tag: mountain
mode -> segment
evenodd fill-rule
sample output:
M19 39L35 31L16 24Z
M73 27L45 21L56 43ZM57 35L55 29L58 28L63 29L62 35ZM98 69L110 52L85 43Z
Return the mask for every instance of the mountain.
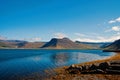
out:
M0 40L0 48L15 48L16 46L16 42L14 42L7 40Z
M85 44L92 46L93 48L100 49L105 47L109 45L110 44L112 43L110 42L96 42L98 43L92 42L84 42L76 41L76 43Z
M12 45L9 45L3 42L0 42L0 48L12 48Z
M105 48L106 52L107 50L110 51L120 51L120 39L118 40L117 40L112 43Z
M21 48L39 48L45 44L47 42L27 42L27 43L20 47Z
M0 40L0 44L1 42L0 47L1 48L17 48L22 46L27 43L27 41L15 40Z
M31 42L19 40L0 40L0 48L4 49L5 48L13 48L17 49L21 48L25 49L29 49L32 48L30 49L35 48L33 49L38 48L42 48L45 49L43 48L48 49L100 49L105 47L111 44L109 43L96 43L92 42L94 43L88 42L82 42L78 41L74 42L71 40L67 38L60 39L54 38L52 39L48 42ZM116 46L120 45L118 43L118 40L115 46L118 45ZM110 46L107 48L112 48L110 49L114 48Z
M0 48L27 48L25 49L30 48L39 48L45 44L45 42L30 42L18 40L0 40Z
M67 38L57 39L58 38L54 38L52 39L40 48L54 49L91 49L91 46L89 45L76 43Z

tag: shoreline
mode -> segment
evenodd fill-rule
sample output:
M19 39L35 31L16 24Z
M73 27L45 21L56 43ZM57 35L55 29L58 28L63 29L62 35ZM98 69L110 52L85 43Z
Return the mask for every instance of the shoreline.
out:
M6 49L13 50L20 50L18 49L22 50L23 49L24 50L29 49L33 50L31 49L40 50L104 50L102 49L88 49L90 48L86 49L88 48L84 49L74 48L67 48L69 49L65 48L60 49L58 48L59 49L55 48L0 48L0 50L8 50Z
M120 52L120 50L103 50L103 52Z
M96 78L98 80L118 80L120 77L120 71L118 70L114 71L116 70L112 70L114 68L105 69L105 71L103 67L103 71L100 67L100 69L96 69L100 71L95 71L95 69L91 70L86 70L80 71L81 68L80 67L84 66L88 68L89 68L88 66L94 65L98 65L106 63L107 64L111 63L112 64L114 63L115 64L116 62L117 66L109 65L108 67L112 66L116 68L115 69L117 68L116 67L120 69L120 53L117 52L116 54L107 58L102 60L98 60L87 62L82 63L78 64L74 64L70 66L66 66L54 69L56 75L51 75L49 78L49 79L48 78L44 80L88 80L90 79L88 78L92 78L89 80L96 80L94 79ZM106 67L106 65L101 66L104 67ZM50 74L48 70L47 74ZM87 77L87 78L85 77L86 75Z

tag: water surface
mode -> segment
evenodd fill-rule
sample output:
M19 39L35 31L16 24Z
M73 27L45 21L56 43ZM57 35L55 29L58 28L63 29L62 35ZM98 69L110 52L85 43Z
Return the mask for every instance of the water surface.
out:
M51 70L54 68L55 68L68 65L80 63L94 60L103 59L110 56L114 55L116 53L111 52L105 53L107 52L103 52L100 50L23 50L25 49L21 50L14 49L16 50L12 50L6 49L8 50L0 50L0 80L16 80L23 76L27 76L33 74L33 73L37 73L44 74L44 70L48 69Z

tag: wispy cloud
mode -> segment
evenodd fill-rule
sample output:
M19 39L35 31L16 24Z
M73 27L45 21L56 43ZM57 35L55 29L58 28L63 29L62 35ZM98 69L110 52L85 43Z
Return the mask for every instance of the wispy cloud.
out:
M78 36L82 36L82 37L87 35L80 33L73 33Z
M6 37L0 36L0 40L6 40Z
M103 37L99 38L99 37L94 38L96 39L88 38L76 38L75 41L88 42L112 42L118 39L120 39L120 36L114 36L107 38Z
M120 39L120 33L117 33L115 35L113 35L111 37L103 37L103 36L99 36L99 35L92 35L92 36L91 35L82 36L80 37L79 35L77 38L74 39L74 41L81 41L81 42L112 42L115 41L115 40ZM91 36L91 37L90 36Z
M113 20L111 20L107 23L113 24L112 23L120 22L120 17L117 18Z
M55 38L62 38L67 37L67 35L63 33L54 33Z
M111 24L117 22L114 20L109 20L111 21L107 22Z
M38 42L42 40L40 37L37 37L33 38L26 38L21 40L23 40L31 42Z
M120 26L113 26L112 28L105 31L105 32L109 32L113 31L118 32L120 31Z
M31 41L37 42L35 41L41 41L41 38L37 37L33 38L31 38Z

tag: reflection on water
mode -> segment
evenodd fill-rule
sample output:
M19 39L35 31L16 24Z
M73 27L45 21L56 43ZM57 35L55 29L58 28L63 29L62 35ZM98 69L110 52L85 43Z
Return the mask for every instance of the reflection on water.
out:
M102 59L115 54L110 52L106 53L99 50L0 50L0 80L17 80L18 76L20 78L21 76L32 75L33 73L37 73L42 75L40 76L45 76L44 71L45 70L47 69L52 71L52 69L57 67L69 65L74 64L80 63L84 62L89 61L100 59Z
M40 56L34 56L36 57L31 57L30 59L36 62L41 60Z
M67 62L68 60L69 62L70 56L71 55L67 55L70 53L63 53L65 52L57 54L52 54L50 58L52 63L56 65L56 66L60 66L66 64Z
M72 60L77 62L80 63L81 62L85 62L95 60L103 59L109 56L101 56L97 54L95 54L87 53L87 55L84 53L74 53L74 55L72 55Z

